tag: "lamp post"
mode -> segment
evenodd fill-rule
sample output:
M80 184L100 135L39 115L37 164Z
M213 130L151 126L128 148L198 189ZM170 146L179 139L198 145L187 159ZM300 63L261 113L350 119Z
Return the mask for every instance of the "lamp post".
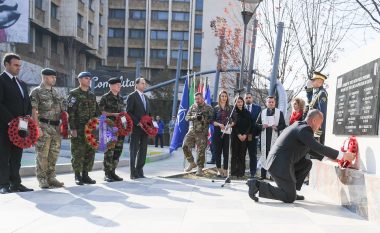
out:
M243 90L244 69L245 57L246 44L246 40L247 26L249 22L254 14L259 4L262 0L237 0L241 2L242 8L241 14L243 19L244 26L243 43L243 48L241 61L240 74L239 82L237 85L237 91L240 95ZM253 11L252 12L246 9L252 9L252 8L248 6L254 6L252 5L256 5Z

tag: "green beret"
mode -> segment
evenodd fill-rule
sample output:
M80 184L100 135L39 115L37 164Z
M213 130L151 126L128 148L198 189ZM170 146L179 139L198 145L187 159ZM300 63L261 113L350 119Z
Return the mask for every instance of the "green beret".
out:
M112 84L121 83L121 79L116 77L113 77L108 80L108 84Z
M50 76L51 75L55 76L57 75L55 70L48 68L44 68L46 69L42 69L41 72L42 75Z

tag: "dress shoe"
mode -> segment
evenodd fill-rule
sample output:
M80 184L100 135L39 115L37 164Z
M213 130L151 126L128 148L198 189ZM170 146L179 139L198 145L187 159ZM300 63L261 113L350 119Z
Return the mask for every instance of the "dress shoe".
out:
M298 193L296 196L296 200L305 200L305 197L302 195L298 195Z
M85 184L95 184L96 182L96 181L90 178L88 174L88 172L83 171L82 174L82 182Z
M132 180L134 180L138 178L137 176L131 175L130 178Z
M216 164L216 162L212 160L208 161L207 160L207 164Z
M75 183L78 185L83 185L83 182L82 177L80 173L81 172L75 172Z
M123 181L123 178L119 177L118 174L117 176L114 169L111 173L111 175L114 181Z
M4 186L0 186L0 194L6 194L11 192L8 185L2 185Z
M146 177L142 174L143 175L138 175L137 178L148 178Z
M17 185L11 185L10 187L10 191L13 192L26 192L35 191L32 189L28 188L21 184Z
M250 198L256 202L258 202L258 197L257 199L256 194L259 190L259 182L255 179L250 179L245 183L247 184L249 188L248 193Z

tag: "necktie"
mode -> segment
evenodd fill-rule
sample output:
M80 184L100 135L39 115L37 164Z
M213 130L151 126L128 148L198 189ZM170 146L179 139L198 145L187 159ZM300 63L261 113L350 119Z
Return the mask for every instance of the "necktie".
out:
M248 111L251 112L251 105L246 106L248 107Z
M12 80L15 86L19 91L19 94L20 92L23 98L24 96L24 95L18 84L16 80L16 77L13 77Z
M145 99L144 94L141 94L141 98L144 106L145 111L146 109L146 103Z

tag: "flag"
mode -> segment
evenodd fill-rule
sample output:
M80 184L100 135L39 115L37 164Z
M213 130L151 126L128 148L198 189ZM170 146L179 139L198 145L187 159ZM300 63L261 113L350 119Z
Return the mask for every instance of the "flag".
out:
M203 79L200 79L200 82L198 86L197 92L204 94L203 93Z
M207 82L206 83L205 88L206 86L205 93L205 102L210 105L211 105L211 95L209 86ZM210 145L212 142L212 137L214 129L213 123L209 125L208 138L208 144Z
M189 94L188 81L188 77L185 82L184 87L183 93L181 101L177 115L177 117L173 134L173 137L170 146L170 153L171 153L179 147L181 147L185 136L188 131L189 125L188 121L185 120L185 117L188 111L189 107Z
M195 72L192 80L190 83L189 99L189 107L193 105L194 103L194 96L195 92L194 94L195 88Z

